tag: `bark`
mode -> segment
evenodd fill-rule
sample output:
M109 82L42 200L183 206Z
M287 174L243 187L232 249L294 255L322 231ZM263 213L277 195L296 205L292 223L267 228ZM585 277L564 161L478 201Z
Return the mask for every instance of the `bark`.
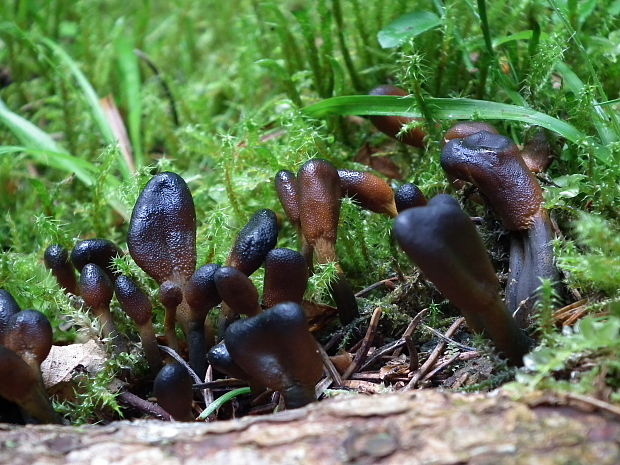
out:
M118 422L103 426L68 427L47 425L22 427L14 425L0 425L0 464L22 465L83 464L154 465L207 464L212 465L261 464L432 464L436 465L573 464L617 465L620 461L620 420L612 413L596 412L555 396L538 394L525 400L511 400L506 394L482 395L454 394L428 390L366 397L361 395L323 401L301 409L282 412L277 414L216 423L173 423L151 420Z

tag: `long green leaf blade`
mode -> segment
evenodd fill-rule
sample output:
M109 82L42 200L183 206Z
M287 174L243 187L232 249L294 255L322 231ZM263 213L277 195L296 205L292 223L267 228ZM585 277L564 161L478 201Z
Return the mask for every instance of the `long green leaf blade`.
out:
M128 128L132 145L136 168L143 167L143 153L141 131L142 103L140 73L138 60L134 52L132 44L129 39L122 37L116 41L115 47L122 85L123 94L124 96L128 114Z
M459 120L464 119L488 119L513 120L544 127L561 135L572 142L578 143L587 137L572 125L550 116L525 107L481 100L461 98L426 98L426 102L433 111L434 116L439 119ZM377 96L342 96L327 99L307 107L303 110L308 116L320 118L330 115L394 115L419 118L424 115L417 109L415 99L411 97Z

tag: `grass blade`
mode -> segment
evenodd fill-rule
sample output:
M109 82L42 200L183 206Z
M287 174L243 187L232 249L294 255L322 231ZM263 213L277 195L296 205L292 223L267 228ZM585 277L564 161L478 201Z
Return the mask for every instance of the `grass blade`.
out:
M251 393L251 388L247 387L243 387L228 392L224 394L208 405L199 416L197 419L200 420L205 420L213 413L223 405L235 397Z
M121 79L121 83L128 116L128 128L132 144L135 164L138 169L143 166L144 160L141 133L142 102L141 91L141 83L138 59L134 52L132 44L128 38L120 37L115 44L117 58Z
M61 63L67 67L75 79L84 96L96 123L107 145L114 145L119 142L115 136L113 131L105 115L104 110L100 103L100 99L96 92L77 64L72 58L60 45L48 38L41 38L40 41L50 49L56 56ZM131 168L127 163L125 159L121 156L119 159L119 168L125 178L130 177Z
M86 185L89 186L93 185L95 181L93 174L96 168L88 162L66 153L43 150L22 146L0 146L0 155L6 155L16 153L25 153L31 156L37 162L43 165L70 173L75 173L76 177Z
M520 121L528 124L540 126L555 132L570 141L576 143L584 142L586 135L570 124L550 116L525 107L488 101L462 98L426 98L425 101L432 110L435 118L451 120L481 119L486 120L492 119ZM342 96L328 99L304 108L304 112L309 116L318 118L333 115L394 115L418 118L423 117L422 112L416 108L416 100L412 97L376 96Z

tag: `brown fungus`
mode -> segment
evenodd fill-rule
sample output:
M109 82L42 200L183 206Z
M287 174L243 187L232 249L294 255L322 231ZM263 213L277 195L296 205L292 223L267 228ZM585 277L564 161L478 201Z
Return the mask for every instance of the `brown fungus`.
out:
M394 198L394 193L390 186L382 179L372 173L349 170L338 170L343 195L354 199L364 208L373 212L387 215L394 218L397 214Z
M263 263L268 252L275 247L277 242L278 230L277 219L275 213L268 209L261 209L256 212L239 232L226 262L227 265L234 267L248 276L258 269Z
M541 129L535 135L532 139L528 141L520 152L520 154L529 170L535 173L541 173L545 172L553 161L553 152L545 131Z
M79 284L80 294L83 298L85 304L93 315L99 320L103 337L111 339L117 351L126 351L126 347L122 342L116 329L110 310L110 303L112 299L114 290L112 283L104 271L97 264L89 263L84 266L81 271Z
M336 249L337 230L339 221L341 189L338 172L334 166L326 160L318 159L312 159L305 163L300 169L297 177L298 181L301 229L303 235L308 243L314 250L319 263L337 262ZM331 292L339 311L341 323L346 324L352 321L358 314L358 309L354 294L339 265L337 279L330 284Z
M307 263L303 256L299 253L293 250L285 248L277 248L270 251L267 256L265 262L265 270L263 290L263 304L267 309L281 302L289 301L301 304L307 286L309 274Z
M161 356L159 352L157 341L152 322L152 305L147 295L127 276L121 275L117 279L114 285L115 289L115 294L123 310L134 322L138 328L139 333L143 348L151 373L156 373L161 368L162 362Z
M58 244L54 244L47 247L44 253L44 262L46 267L52 272L60 287L64 289L67 293L76 294L77 292L77 282L75 276L74 268L69 258L68 250Z
M249 278L243 272L233 267L225 266L216 270L214 274L214 282L219 295L228 308L233 313L226 316L229 321L233 316L241 315L253 316L260 313L259 297L257 289Z
M536 178L526 166L516 145L508 137L482 131L461 139L453 139L442 150L441 165L448 174L456 178L470 182L476 186L502 221L505 228L511 231L511 238L509 272L506 294L506 302L510 311L515 314L520 327L528 326L537 300L536 292L541 283L541 279L548 279L557 284L559 276L554 264L552 242L555 234L547 212L543 205L543 197L542 190Z
M17 313L21 311L19 306L11 294L7 291L3 289L0 289L0 345L4 345L4 336L7 327L12 316Z
M452 126L444 135L443 144L445 144L454 139L461 139L473 134L483 131L486 131L493 134L499 134L496 128L490 124L484 122L474 121L461 121Z
M154 176L147 184L138 197L131 216L127 240L129 252L136 264L166 289L160 290L160 297L166 306L165 332L171 346L176 349L175 323L177 316L184 331L187 335L189 323L189 309L181 294L177 309L172 307L176 294L175 287L182 292L186 283L194 273L196 266L196 217L193 199L187 184L178 174L165 172Z
M71 253L71 261L76 269L81 272L84 266L89 263L93 263L99 266L108 276L113 283L118 274L113 267L113 260L123 255L122 251L112 242L106 239L93 238L80 241L75 245Z
M427 205L427 199L418 187L411 183L405 183L396 189L394 194L396 207L398 212L399 213L409 208Z
M389 136L409 145L420 148L424 147L424 139L426 135L424 131L418 127L409 130L403 134L399 134L403 126L415 121L421 121L421 120L408 117L390 115L388 116L371 116L370 119L375 127L382 132ZM400 96L405 97L409 95L406 91L398 87L391 85L381 85L371 90L368 95L379 96Z
M224 341L233 361L247 374L252 384L265 386L281 393L287 408L298 408L316 400L315 386L323 374L323 366L315 340L309 332L304 311L298 304L287 302L277 305L254 317L239 320L231 324L225 332Z
M61 423L61 419L54 410L47 395L41 379L21 357L11 350L0 345L0 380L0 396L18 405L27 416L40 423Z
M247 380L248 376L246 372L239 367L232 359L223 340L209 349L207 356L208 361L214 369L223 374L231 377L243 380Z
M214 275L217 270L220 269L220 265L214 264L206 264L197 269L188 282L185 291L186 299L189 306L189 324L187 338L189 350L189 354L190 366L202 379L206 372L205 354L208 346L212 344L211 339L207 342L205 335L207 329L205 325L208 314L210 310L221 302L221 298L218 293L215 283Z
M178 363L172 362L164 365L156 376L153 386L153 394L157 399L157 403L167 412L171 415L174 420L187 422L194 421L194 417L192 413L193 394L192 385L192 379L185 367Z
M397 217L394 223L394 233L398 242L410 259L420 268L423 273L462 313L472 331L486 334L493 342L496 348L514 365L522 365L522 359L530 347L530 342L526 335L521 331L501 300L499 292L499 282L481 239L468 215L462 211L457 201L448 195L443 194L432 198L426 206L407 209Z
M311 272L313 268L312 260L314 251L304 236L301 231L300 208L298 180L295 174L287 170L280 170L275 177L275 184L276 192L285 213L287 217L296 230L300 239L301 247L301 252L305 259Z
M27 309L14 314L10 319L7 326L4 339L4 345L22 357L23 360L32 368L35 373L40 373L40 365L47 357L51 349L53 341L53 333L51 325L47 317L42 313L36 310Z

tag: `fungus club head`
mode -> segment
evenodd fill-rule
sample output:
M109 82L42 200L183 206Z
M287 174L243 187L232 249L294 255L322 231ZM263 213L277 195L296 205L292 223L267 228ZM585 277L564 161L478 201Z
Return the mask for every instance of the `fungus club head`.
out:
M193 199L187 184L179 175L169 172L164 172L153 177L147 184L139 196L134 207L130 221L127 241L129 252L136 263L160 284L169 279L188 280L194 272L196 265L196 217Z
M278 229L277 218L274 212L268 209L262 209L257 211L240 231L238 235L227 260L227 264L234 267L249 276L261 266L264 261L267 254L277 243Z
M113 269L112 260L118 257L122 256L122 251L112 242L106 239L86 239L78 242L75 246L71 253L71 261L77 270L81 272L84 266L90 263L98 265L108 276L113 282L117 274Z
M253 384L265 386L282 392L288 408L300 407L314 400L314 387L321 377L323 372L322 362L314 339L309 332L305 315L300 305L290 302L286 302L277 305L254 317L236 321L229 326L224 336L224 342L233 360L248 376Z
M478 187L496 213L500 216L506 228L510 230L524 230L530 227L534 217L542 207L542 191L535 177L527 168L519 153L519 149L509 138L485 131L481 131L461 139L454 139L448 142L442 150L441 165L448 175L458 179L470 182Z
M152 305L147 295L127 276L120 275L115 283L115 293L122 308L129 317L139 326L143 326L151 322L152 314Z

